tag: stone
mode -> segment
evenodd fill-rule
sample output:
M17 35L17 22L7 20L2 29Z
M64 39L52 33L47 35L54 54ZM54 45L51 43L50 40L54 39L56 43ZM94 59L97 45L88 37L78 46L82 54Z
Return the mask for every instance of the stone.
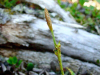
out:
M38 73L42 71L42 69L34 68L33 69L34 72L38 72Z
M35 64L37 64L37 68L39 68L40 65L44 65L44 64L48 65L48 68L53 70L54 71L60 71L59 65L56 55L53 54L55 53L45 52L41 53L43 52L38 52L27 50L23 50L21 49L16 51L17 55L16 53L17 58L23 60L24 61L31 62ZM75 74L77 74L81 75L85 73L85 74L89 74L98 75L100 74L100 67L92 63L81 61L77 59L74 59L70 57L66 56L62 54L62 58L63 68L65 69L67 67L71 69L73 71L74 71ZM40 72L41 72L44 67L41 67L42 68L37 70ZM35 71L33 67L33 71L37 72L36 71L36 68ZM52 63L53 61L53 65Z
M86 70L95 75L99 75L100 73L100 67L99 67L96 65L91 63L85 62L79 61L81 60L73 59L72 58L62 55L62 61L64 68L68 67L73 70L76 74L77 74L79 71L81 75L85 70ZM54 54L46 52L44 53L38 52L26 51L22 51L22 53L22 54L19 53L21 53L21 52L20 50L18 55L17 55L18 57L19 58L25 60L27 59L24 59L28 57L29 61L34 61L36 63L42 63L39 65L46 64L50 65L51 62L55 62L55 66L58 68L56 69L60 71L59 67L59 63L57 66L58 60L57 62L57 58ZM27 53L32 55L29 55L31 56L26 55ZM26 52L25 54L23 53ZM19 55L21 55L21 58L20 56ZM37 60L39 61L36 61Z
M25 75L25 74L21 72L17 72L20 74L18 75Z
M0 7L0 24L4 24L10 20L11 18L10 14L9 14L2 9Z
M37 73L31 71L30 70L29 75L39 75Z
M54 72L49 72L50 75L56 75L56 73Z

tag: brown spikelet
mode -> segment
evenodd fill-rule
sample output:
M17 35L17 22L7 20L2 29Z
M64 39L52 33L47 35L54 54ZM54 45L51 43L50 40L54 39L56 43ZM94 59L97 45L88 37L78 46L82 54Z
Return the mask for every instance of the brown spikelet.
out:
M45 16L48 26L51 32L52 30L53 32L52 24L49 14L47 9L45 7Z

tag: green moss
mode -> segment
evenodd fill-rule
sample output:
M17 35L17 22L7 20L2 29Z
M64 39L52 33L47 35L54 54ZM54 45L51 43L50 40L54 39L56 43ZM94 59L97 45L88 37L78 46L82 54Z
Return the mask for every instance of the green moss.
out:
M7 8L10 8L15 5L18 0L0 0L0 4Z

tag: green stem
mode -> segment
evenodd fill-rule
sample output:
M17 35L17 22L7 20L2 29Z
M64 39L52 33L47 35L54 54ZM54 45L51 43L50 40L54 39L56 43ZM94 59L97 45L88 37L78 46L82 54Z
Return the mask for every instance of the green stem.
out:
M57 57L59 62L59 63L62 75L64 75L64 73L62 64L61 55L61 51L59 54L59 51ZM56 41L54 36L54 32L52 30L51 33L52 35L55 48L56 48ZM58 51L60 50L56 50Z
M62 75L64 75L64 70L63 69L61 57L61 52L59 55L58 53L58 57L57 55L59 63Z
M53 39L54 45L56 48L56 40L55 39L53 29L51 32Z

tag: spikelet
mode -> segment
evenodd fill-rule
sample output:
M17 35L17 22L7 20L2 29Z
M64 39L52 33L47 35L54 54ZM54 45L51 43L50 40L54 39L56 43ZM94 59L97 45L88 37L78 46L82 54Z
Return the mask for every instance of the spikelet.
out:
M51 32L52 30L53 32L52 24L49 14L47 9L45 7L45 16L48 26Z

